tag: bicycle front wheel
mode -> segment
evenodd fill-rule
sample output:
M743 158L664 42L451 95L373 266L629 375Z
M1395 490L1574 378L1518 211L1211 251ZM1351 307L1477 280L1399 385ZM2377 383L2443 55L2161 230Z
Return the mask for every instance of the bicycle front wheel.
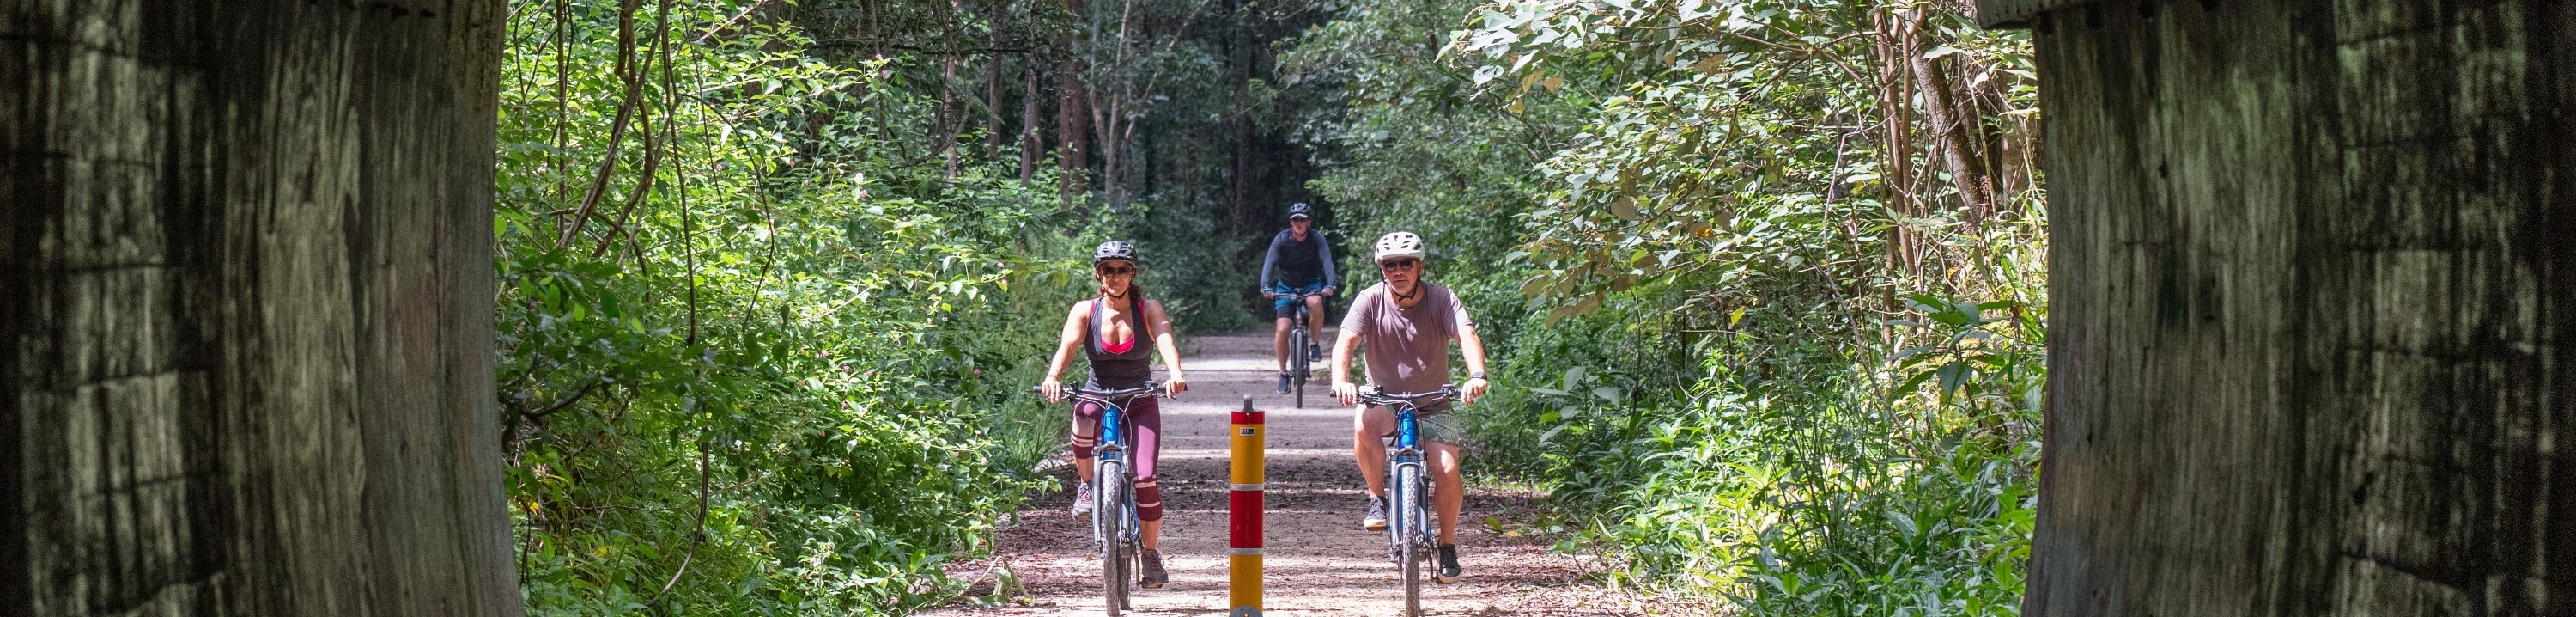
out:
M1390 528L1398 535L1397 547L1404 585L1406 617L1416 617L1421 614L1420 605L1423 561L1428 549L1423 543L1425 518L1421 514L1425 508L1421 466L1417 463L1406 463L1397 467L1394 487L1397 498L1389 513L1396 521Z
M1308 343L1307 333L1301 328L1293 332L1290 349L1292 374L1291 379L1294 390L1294 407L1302 409L1304 388L1309 379L1311 368L1305 350Z
M1101 532L1100 555L1104 577L1104 605L1107 616L1117 617L1125 606L1126 582L1129 578L1127 564L1128 520L1122 499L1127 494L1128 486L1123 464L1115 460L1104 460L1099 463L1094 476L1099 485L1094 492L1095 506L1093 516Z

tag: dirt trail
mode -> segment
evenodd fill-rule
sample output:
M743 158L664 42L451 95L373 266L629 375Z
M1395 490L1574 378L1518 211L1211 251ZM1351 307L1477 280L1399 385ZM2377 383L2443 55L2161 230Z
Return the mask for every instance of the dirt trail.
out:
M1230 412L1240 408L1243 395L1253 394L1268 423L1265 614L1304 616L1400 615L1402 594L1396 566L1385 558L1385 535L1358 527L1365 487L1352 459L1350 412L1330 404L1326 384L1310 383L1306 409L1293 408L1290 397L1272 394L1276 379L1270 336L1264 333L1195 337L1185 360L1193 390L1182 399L1163 402L1165 437L1160 473L1167 513L1160 547L1173 581L1162 589L1135 591L1134 615L1224 615L1227 608L1227 515ZM1492 532L1482 522L1489 516L1527 522L1535 494L1471 489L1458 539L1466 579L1456 585L1425 585L1425 611L1437 615L1642 615L1635 599L1580 582L1583 564L1575 557L1547 552L1546 542ZM1069 514L1070 491L1040 497L1000 537L998 555L1029 589L1030 598L1007 606L942 608L926 615L1039 614L1100 615L1100 565L1090 554L1087 524ZM955 564L952 575L981 580L972 593L990 594L992 560Z

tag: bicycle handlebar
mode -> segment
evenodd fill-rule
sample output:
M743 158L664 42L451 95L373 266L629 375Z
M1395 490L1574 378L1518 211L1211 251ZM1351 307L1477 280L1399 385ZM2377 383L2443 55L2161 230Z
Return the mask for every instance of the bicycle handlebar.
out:
M1425 404L1421 399L1430 398L1449 400L1457 398L1460 393L1455 384L1444 384L1438 389L1430 392L1408 393L1384 393L1375 384L1362 388L1357 397L1364 403L1378 405L1410 404L1419 408Z
M1160 382L1149 380L1141 387L1121 389L1095 389L1076 387L1068 387L1063 391L1067 398L1088 398L1104 404L1114 404L1115 400L1132 400L1138 396L1151 396L1159 398L1163 396ZM1032 386L1032 392L1043 394L1043 386Z

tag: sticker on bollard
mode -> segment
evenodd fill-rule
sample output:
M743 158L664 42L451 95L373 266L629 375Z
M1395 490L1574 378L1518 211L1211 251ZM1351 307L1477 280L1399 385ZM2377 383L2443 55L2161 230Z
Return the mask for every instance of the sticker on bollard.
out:
M1247 606L1242 606L1234 609L1229 615L1229 617L1258 617L1262 614L1258 608Z

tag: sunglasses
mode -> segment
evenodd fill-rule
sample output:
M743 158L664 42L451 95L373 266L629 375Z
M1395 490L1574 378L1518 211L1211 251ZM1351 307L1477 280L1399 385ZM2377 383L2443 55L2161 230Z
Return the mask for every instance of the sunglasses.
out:
M1104 276L1133 275L1138 271L1133 267L1119 266L1113 267L1103 267L1095 269L1097 273Z
M1398 259L1381 262L1379 265L1382 270L1391 271L1405 271L1412 270L1420 264L1419 260L1407 259Z

